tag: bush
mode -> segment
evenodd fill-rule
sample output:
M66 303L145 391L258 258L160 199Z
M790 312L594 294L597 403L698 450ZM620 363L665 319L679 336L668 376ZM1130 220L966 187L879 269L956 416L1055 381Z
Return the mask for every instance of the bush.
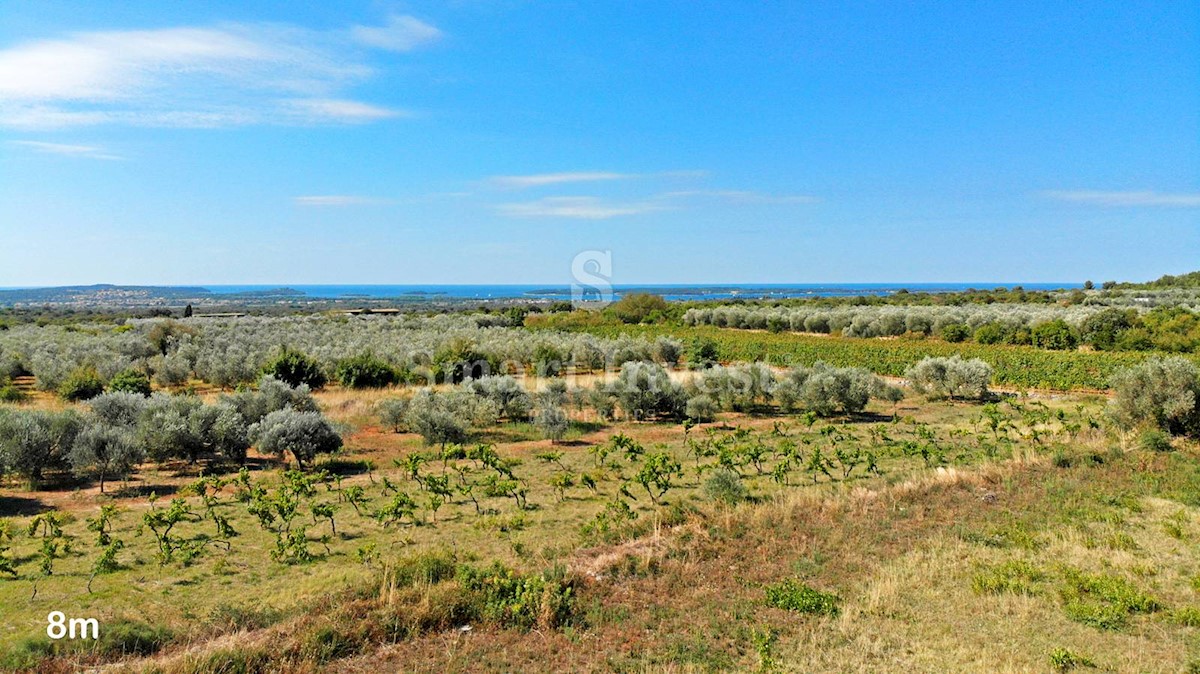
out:
M640 323L647 319L652 313L657 312L661 313L669 310L669 304L661 296L648 293L632 293L622 297L619 301L607 308L606 312L616 317L624 323Z
M719 353L717 344L711 340L703 339L697 339L692 342L692 347L688 355L688 364L695 369L699 369L711 367L719 363Z
M977 343L987 345L1006 343L1009 337L1009 333L1002 324L996 322L992 322L979 326L974 333L974 338Z
M908 369L905 374L915 389L920 393L927 394L934 398L944 398L983 399L987 395L993 369L985 362L979 359L964 360L961 356L955 355L951 357L926 357Z
M749 491L741 479L740 475L734 471L726 469L718 469L704 484L703 489L706 496L710 499L732 505L748 500L749 496Z
M109 383L108 389L113 392L117 392L132 393L147 397L151 394L151 383L149 378L145 373L138 370L128 369L116 374Z
M6 383L0 386L0 402L15 403L22 403L28 401L28 395L23 391L11 383Z
M967 340L972 334L971 328L965 324L961 323L950 323L942 327L940 333L941 337L946 341L952 343L959 343Z
M1116 348L1123 334L1134 327L1137 315L1135 310L1125 310L1112 308L1101 311L1086 318L1080 326L1080 337L1082 341L1100 350L1108 350Z
M74 402L90 399L104 392L104 384L95 368L87 367L79 367L70 373L58 388L58 394L65 400Z
M821 592L798 580L790 578L766 587L766 599L769 606L795 612L835 616L839 613L840 598L834 593Z
M1200 371L1194 363L1181 357L1151 358L1138 365L1119 371L1110 381L1115 394L1109 404L1108 413L1119 426L1129 429L1142 425L1152 425L1173 434L1200 435Z
M323 387L326 382L326 378L318 362L302 353L284 346L277 355L264 366L263 374L273 377L285 383L294 388L303 385L315 390Z
M1040 348L1055 350L1072 350L1077 347L1079 339L1074 329L1061 318L1034 325L1031 330L1031 337L1033 345Z
M559 572L552 572L523 576L497 563L486 569L478 570L464 566L460 567L458 578L460 584L470 597L470 604L480 619L504 627L554 629L570 623L574 617L576 588L574 582Z
M1089 659L1064 648L1060 647L1051 652L1049 657L1052 667L1059 672L1066 672L1079 667L1093 668L1097 666Z
M233 407L248 424L256 423L272 412L288 408L301 412L317 412L319 408L308 386L303 384L294 387L271 376L264 376L259 380L258 390L241 390L231 395L222 396L221 401Z
M397 383L401 380L400 372L389 363L376 357L368 351L352 357L340 360L334 366L333 376L344 387L357 389L370 388L382 388Z
M1173 450L1170 438L1167 434L1157 429L1149 429L1141 434L1139 438L1139 445L1143 450L1155 452L1168 452Z

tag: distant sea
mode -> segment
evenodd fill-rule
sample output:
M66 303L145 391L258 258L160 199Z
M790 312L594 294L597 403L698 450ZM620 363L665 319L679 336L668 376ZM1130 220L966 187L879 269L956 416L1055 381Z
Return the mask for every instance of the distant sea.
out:
M613 290L615 298L634 292L651 292L672 300L786 299L791 298L889 295L903 289L913 292L945 293L976 289L1010 288L1020 286L1028 290L1050 290L1080 288L1078 283L980 283L843 284L722 284L718 285L662 284L614 285ZM572 300L571 286L544 285L216 285L198 286L218 295L274 295L285 289L301 297L348 300L356 299L459 300L533 299L544 300ZM596 291L589 289L593 298Z

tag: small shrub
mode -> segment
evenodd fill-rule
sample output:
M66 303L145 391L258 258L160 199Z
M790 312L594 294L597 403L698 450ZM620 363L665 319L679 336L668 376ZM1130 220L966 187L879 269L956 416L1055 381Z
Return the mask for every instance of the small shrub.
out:
M305 385L314 390L324 387L326 378L318 362L305 354L284 346L275 357L264 366L263 373L288 384L293 388Z
M1070 350L1075 349L1079 342L1079 338L1075 330L1062 319L1056 319L1035 325L1031 329L1031 338L1034 346L1041 348L1053 350Z
M1158 452L1167 452L1172 451L1173 447L1169 436L1161 430L1155 429L1151 429L1142 433L1138 440L1139 447L1145 451Z
M738 474L734 471L726 469L718 469L705 483L703 489L706 496L710 499L732 505L745 501L749 498L749 491Z
M1064 648L1060 647L1051 652L1049 657L1052 667L1059 672L1066 672L1079 667L1086 667L1093 668L1097 666L1089 659Z
M523 576L497 563L483 570L461 566L457 577L462 588L472 596L471 604L481 619L505 627L554 629L569 624L575 616L575 582L559 570Z
M1177 624L1188 627L1200 627L1200 607L1190 606L1182 607L1171 612L1171 620Z
M769 606L786 610L803 613L836 616L839 612L840 599L836 594L819 591L800 581L790 578L766 587L766 599Z
M65 400L74 402L90 399L99 395L104 392L104 384L95 368L85 367L80 367L70 373L58 388L58 394Z
M376 411L381 423L390 428L395 432L399 432L406 424L406 417L408 410L408 399L404 398L390 398L379 401L376 405Z
M135 393L147 397L151 395L151 383L149 377L143 372L133 369L129 369L121 372L114 376L110 382L108 387L110 391L115 392Z
M367 352L348 358L339 360L334 367L333 374L335 379L344 387L357 389L370 388L382 388L396 383L401 380L401 373L388 362Z
M941 332L941 337L946 341L952 343L960 343L970 338L972 333L970 327L962 323L951 323L942 327Z
M0 402L15 403L22 403L28 400L28 395L13 384L5 384L0 387Z

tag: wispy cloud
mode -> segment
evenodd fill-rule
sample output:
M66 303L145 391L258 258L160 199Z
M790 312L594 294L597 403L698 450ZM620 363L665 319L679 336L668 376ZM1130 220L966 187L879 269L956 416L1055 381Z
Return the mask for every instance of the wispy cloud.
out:
M121 160L125 157L110 153L102 148L94 146L76 145L37 141L18 141L7 141L13 145L27 148L40 153L53 154L74 157L105 160Z
M294 203L299 206L312 207L337 207L388 204L393 200L359 195L306 195L293 198Z
M1060 190L1058 191L1048 191L1041 193L1048 198L1063 201L1111 207L1136 207L1141 206L1164 207L1200 207L1200 193L1162 193L1151 191L1107 191L1085 190Z
M523 175L493 176L486 181L493 186L511 189L519 189L564 184L621 180L635 178L638 174L590 171L581 171Z
M683 199L700 198L715 199L740 204L788 204L817 203L819 198L809 195L775 194L744 190L686 190L682 191L667 192L657 196L662 199Z
M521 175L500 175L487 178L484 182L493 187L507 189L524 189L566 184L601 182L644 179L676 179L691 180L707 177L710 173L705 170L673 170L648 173L636 173L605 171L574 171Z
M151 30L76 33L62 38L33 41L0 50L0 125L12 127L54 127L114 123L148 126L223 126L249 124L361 123L396 116L400 111L344 98L340 93L374 74L366 52L357 45L397 51L414 49L441 36L437 29L411 17L396 16L379 28L358 26L348 31L315 31L274 24L224 24L214 27L182 27Z
M407 52L438 40L443 36L442 31L435 27L410 16L392 15L383 27L359 26L352 27L351 34L355 41L368 46L392 51Z
M549 217L598 220L649 213L668 209L665 204L650 202L632 202L628 203L612 202L589 196L565 196L561 197L548 197L528 202L500 204L495 209L503 215L521 218L544 218Z

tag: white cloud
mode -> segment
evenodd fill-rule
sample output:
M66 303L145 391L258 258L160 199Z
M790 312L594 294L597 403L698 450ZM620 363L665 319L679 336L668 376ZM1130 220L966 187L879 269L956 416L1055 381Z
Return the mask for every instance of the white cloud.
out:
M285 103L300 119L315 122L327 121L342 122L362 122L408 115L405 111L390 109L350 100L328 99L295 99Z
M397 116L402 112L363 102L344 99L337 94L374 74L365 54L345 32L320 32L272 24L224 24L216 27L77 33L64 38L28 42L0 50L0 125L12 127L55 127L110 123L152 126L183 126L196 127L258 124L355 123ZM426 34L435 27L394 16L380 31L393 37L388 49L398 48L400 30L406 26L412 35Z
M529 202L501 204L495 207L502 214L510 217L531 218L550 217L599 220L666 210L662 204L648 203L615 203L588 196L565 196L563 197L549 197Z
M75 157L108 160L120 160L125 158L108 152L102 148L93 146L74 145L39 141L9 141L10 144L27 148L40 153L54 154Z
M780 195L744 190L688 190L663 193L658 198L668 199L711 198L741 204L787 204L814 203L820 200L815 197L808 195Z
M513 189L520 189L562 184L620 180L638 177L637 174L630 174L611 172L579 171L581 172L567 172L525 175L494 176L487 179L488 183L498 187Z
M1056 200L1112 207L1130 207L1145 206L1168 207L1200 207L1200 193L1161 193L1150 191L1114 191L1075 190L1071 191L1043 191L1044 196Z
M524 189L565 184L657 178L662 179L689 180L707 177L711 173L706 170L675 170L650 173L628 173L605 171L574 171L524 175L501 175L488 178L484 181L494 187L509 189Z
M293 201L297 206L316 207L335 207L384 204L391 203L390 200L356 195L309 195L294 197Z
M410 16L394 15L388 18L386 25L380 27L356 26L352 28L351 35L355 41L368 46L393 51L406 52L439 40L444 34L437 28Z

